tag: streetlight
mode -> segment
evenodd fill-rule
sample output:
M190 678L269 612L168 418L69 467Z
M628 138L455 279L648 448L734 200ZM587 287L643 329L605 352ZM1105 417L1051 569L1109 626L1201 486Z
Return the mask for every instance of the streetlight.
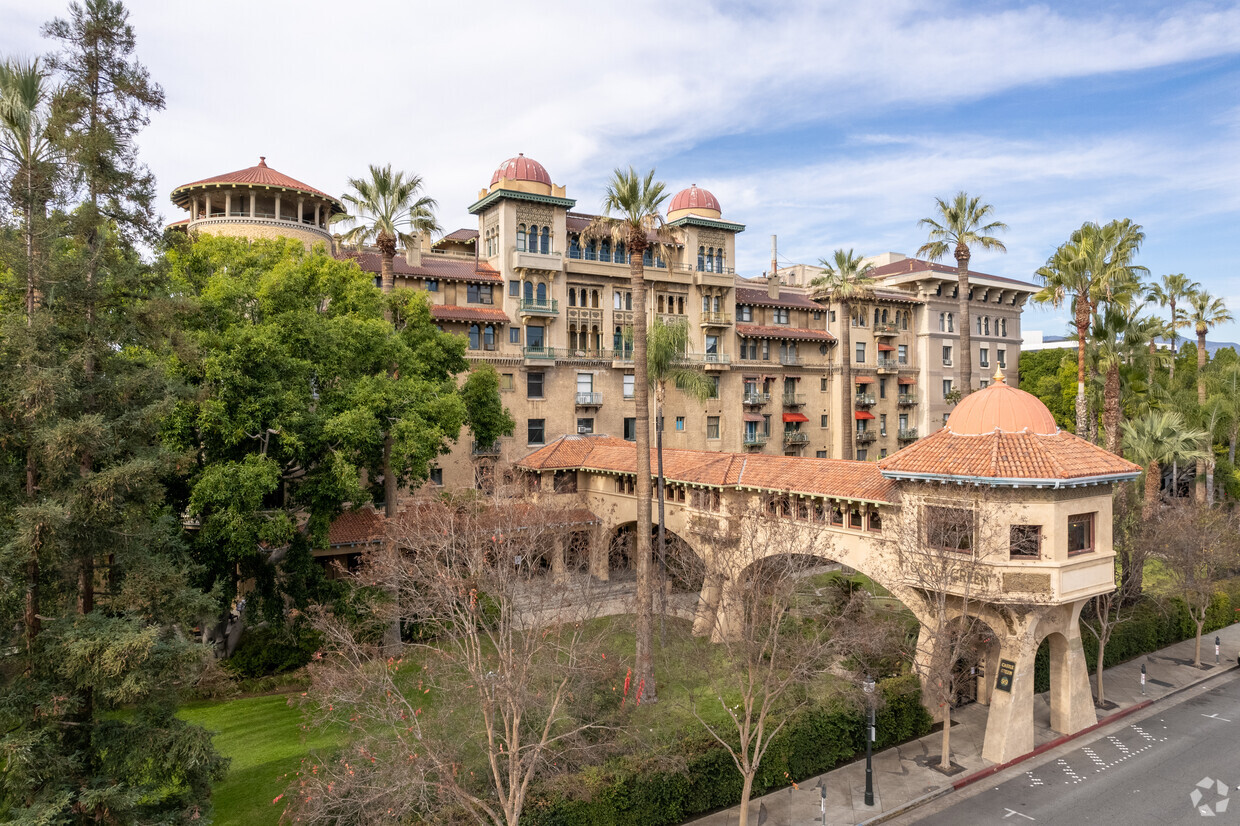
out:
M866 734L866 783L864 797L864 804L869 807L874 805L872 765L872 744L874 739L875 713L873 698L876 682L867 675L863 682L863 690L867 696L868 716L868 726Z

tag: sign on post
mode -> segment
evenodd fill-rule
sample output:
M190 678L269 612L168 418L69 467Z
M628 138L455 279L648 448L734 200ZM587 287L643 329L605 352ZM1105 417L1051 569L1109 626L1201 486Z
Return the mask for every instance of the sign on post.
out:
M999 665L995 688L998 690L1011 693L1015 672L1015 663L1012 661L1001 659Z

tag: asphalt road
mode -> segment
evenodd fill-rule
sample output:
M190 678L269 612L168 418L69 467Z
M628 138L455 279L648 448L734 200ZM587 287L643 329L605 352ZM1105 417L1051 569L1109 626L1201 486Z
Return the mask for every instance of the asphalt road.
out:
M914 822L928 826L1067 824L1118 824L1124 826L1179 824L1240 824L1240 684L1240 675L1219 678L1199 693L1189 691L1181 702L1170 700L1153 706L1150 714L1133 716L1134 722L1104 735L1089 735L1042 761L1033 760L1014 768L1001 783L979 781L982 790ZM944 800L949 804L960 792Z

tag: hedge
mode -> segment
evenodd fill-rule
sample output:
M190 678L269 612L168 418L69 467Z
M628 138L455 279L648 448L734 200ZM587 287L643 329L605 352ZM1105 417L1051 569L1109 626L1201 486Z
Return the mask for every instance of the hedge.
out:
M1153 599L1145 599L1133 608L1130 617L1115 627L1105 651L1103 667L1108 668L1185 640L1193 639L1196 634L1196 626L1185 603L1178 597L1163 602ZM1207 612L1203 636L1232 623L1236 618L1228 593L1219 592L1213 598ZM1035 657L1034 692L1048 691L1050 687L1050 665L1049 644L1044 641ZM1082 639L1086 663L1091 674L1097 669L1097 640L1089 631L1082 626Z
M689 818L740 803L741 778L727 750L702 734L687 740L680 749L685 770L675 771L644 766L636 756L617 760L604 767L594 767L573 778L578 790L573 796L543 790L534 794L522 819L533 826L661 826L680 823ZM802 708L785 726L772 742L755 777L752 796L756 797L829 770L856 758L864 748L865 719L863 710L838 706ZM876 715L877 747L882 748L928 734L933 721L921 702L919 681L911 674L879 682L882 703Z

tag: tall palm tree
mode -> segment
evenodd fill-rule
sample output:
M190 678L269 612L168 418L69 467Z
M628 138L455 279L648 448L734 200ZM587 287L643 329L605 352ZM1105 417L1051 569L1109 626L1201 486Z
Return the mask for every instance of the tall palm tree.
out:
M399 242L407 247L418 242L418 234L440 231L434 212L438 205L434 199L421 194L423 183L421 176L393 170L389 164L382 167L369 165L370 178L350 178L347 183L353 191L344 195L341 199L352 208L351 214L338 215L332 220L352 222L356 224L341 237L344 242L359 247L373 239L381 255L381 291L390 294L394 288L393 262Z
M652 535L652 480L650 462L650 388L646 301L643 257L648 248L670 261L673 239L659 212L668 196L663 182L655 181L654 169L642 177L631 167L627 170L616 168L605 188L602 214L581 232L583 242L602 237L624 242L629 255L630 278L634 315L633 340L635 413L637 518L636 531L637 604L635 660L637 683L645 702L654 702L657 696L653 664L653 596L651 539Z
M1191 280L1183 273L1177 274L1165 274L1160 277L1160 282L1148 287L1147 301L1156 303L1163 307L1168 307L1170 311L1169 329L1173 354L1178 353L1177 331L1188 324L1186 314L1176 306L1183 299L1187 299L1200 288L1200 284ZM1169 379L1173 381L1175 365L1174 354L1169 367Z
M862 257L854 254L852 249L846 251L841 248L834 251L832 262L821 258L822 274L812 280L810 286L815 290L815 297L825 301L838 303L840 307L838 328L840 344L841 372L841 393L840 426L843 442L841 458L852 459L854 455L854 400L852 372L851 337L852 303L873 297L874 280L872 276L873 265L863 263Z
M36 59L27 63L8 61L0 64L0 161L5 167L3 177L12 181L22 218L26 260L26 289L25 302L28 326L32 320L38 293L36 267L37 252L35 238L53 191L55 174L54 147L47 130L47 108L50 97L48 74Z
M658 554L662 575L666 572L665 497L665 485L663 461L663 441L664 407L669 384L690 397L703 401L712 395L716 385L703 369L690 364L685 359L689 344L689 328L686 320L666 324L662 319L656 319L649 329L647 344L648 381L655 394L655 417L657 470Z
M1204 409L1206 405L1206 336L1210 328L1232 320L1232 315L1222 300L1202 289L1194 292L1189 298L1191 310L1189 319L1194 326L1197 338L1197 394L1199 406ZM1197 461L1196 497L1198 501L1206 501L1207 493L1207 459L1212 457L1213 433L1208 433L1203 444L1203 454Z
M1154 517L1161 483L1161 468L1169 463L1183 459L1196 459L1202 454L1200 444L1205 436L1204 432L1190 428L1181 414L1177 411L1151 410L1140 417L1120 423L1125 451L1129 459L1145 468L1144 492L1142 512L1142 520L1148 520Z
M957 291L961 324L959 337L960 375L959 387L962 395L968 395L972 389L972 355L970 307L970 290L968 282L968 270L972 247L989 251L1006 252L1005 245L991 234L1009 229L1006 224L993 219L993 205L980 203L980 197L971 197L962 190L949 202L936 197L936 215L919 220L918 226L928 228L928 241L919 248L917 254L933 261L943 260L950 249L957 263Z
M1140 286L1138 274L1146 270L1132 262L1144 236L1142 228L1125 218L1101 226L1093 222L1085 222L1036 272L1045 284L1033 297L1034 301L1059 307L1067 300L1071 300L1078 340L1078 382L1076 406L1076 433L1084 437L1087 427L1086 379L1087 337L1092 314L1102 302L1118 301L1126 302Z

